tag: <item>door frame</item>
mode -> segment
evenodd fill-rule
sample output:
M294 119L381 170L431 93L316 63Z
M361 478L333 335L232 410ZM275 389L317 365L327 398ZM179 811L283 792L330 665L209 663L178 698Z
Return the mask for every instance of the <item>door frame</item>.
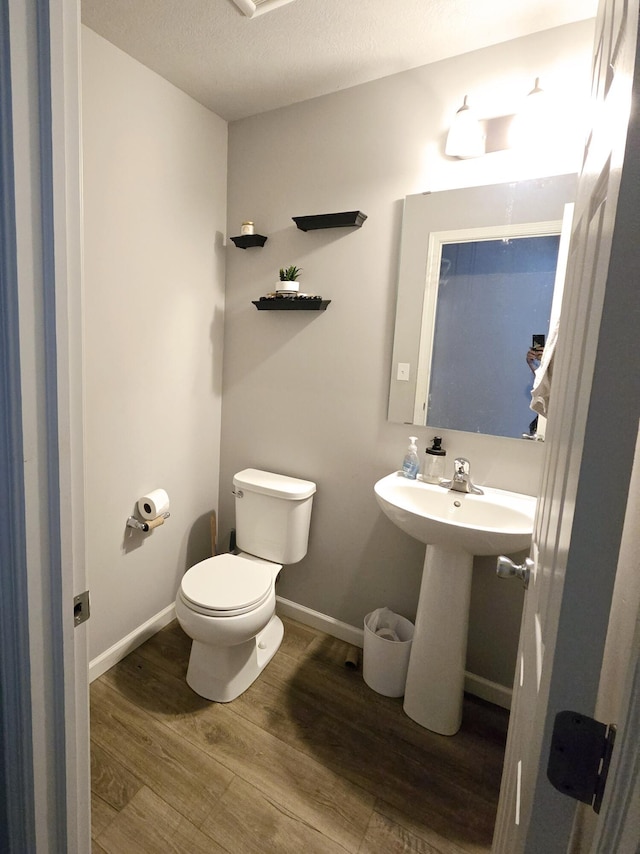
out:
M10 734L10 738L0 738L0 850L33 850L35 843L33 784L33 747L31 739L31 707L29 637L25 615L28 610L26 536L25 529L22 412L21 408L19 317L17 281L17 252L14 202L15 190L13 162L12 91L8 0L0 0L0 201L1 205L0 228L0 468L3 486L0 492L0 692L0 733Z
M0 807L8 814L8 851L68 852L90 850L87 627L74 628L74 595L86 588L83 504L80 137L79 6L76 0L0 0L2 51L2 115L0 164L4 229L2 233L4 296L11 312L2 312L0 331L7 355L3 392L9 399L0 435L0 454L12 487L9 497L11 514L0 516L0 536L11 558L3 567L3 688L2 723L10 736L3 748L13 750L10 781L2 776Z
M592 854L636 854L640 847L640 816L637 811L640 800L640 615L639 611L632 646L629 656L625 690L622 701L623 714L618 723L620 732L610 770L600 819L597 824L591 849Z

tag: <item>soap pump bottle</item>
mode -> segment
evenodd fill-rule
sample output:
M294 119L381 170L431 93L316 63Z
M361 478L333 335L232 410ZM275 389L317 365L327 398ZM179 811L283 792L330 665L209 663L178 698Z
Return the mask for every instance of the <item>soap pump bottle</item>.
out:
M436 436L433 439L432 447L426 449L426 456L423 476L423 480L430 483L438 484L444 477L444 467L446 452L441 446L442 438Z
M404 476L410 479L416 479L420 466L417 451L417 437L410 437L410 444L403 461L402 470Z

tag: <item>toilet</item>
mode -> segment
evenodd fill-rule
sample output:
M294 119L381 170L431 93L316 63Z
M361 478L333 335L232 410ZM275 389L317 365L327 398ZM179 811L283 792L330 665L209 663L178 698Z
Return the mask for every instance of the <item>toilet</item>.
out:
M185 573L176 597L176 616L184 632L193 639L186 680L188 684L198 695L215 702L231 702L251 685L279 648L284 632L283 624L275 612L275 581L283 565L298 563L306 555L315 483L269 472L248 468L233 476L236 517L236 540L240 554L224 554L206 559L193 566Z

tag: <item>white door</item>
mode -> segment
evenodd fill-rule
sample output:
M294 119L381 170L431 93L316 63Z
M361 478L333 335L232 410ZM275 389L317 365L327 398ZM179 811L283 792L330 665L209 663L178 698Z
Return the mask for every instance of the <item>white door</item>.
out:
M638 387L640 310L638 231L640 192L637 161L640 150L640 117L630 113L632 93L640 104L640 84L634 79L638 22L638 0L603 0L598 14L593 69L593 131L588 139L575 212L558 346L555 359L550 420L547 428L545 462L531 555L535 565L525 602L504 773L493 850L497 854L552 854L569 850L577 802L554 790L546 776L551 732L556 713L564 709L594 715L638 425L640 391Z

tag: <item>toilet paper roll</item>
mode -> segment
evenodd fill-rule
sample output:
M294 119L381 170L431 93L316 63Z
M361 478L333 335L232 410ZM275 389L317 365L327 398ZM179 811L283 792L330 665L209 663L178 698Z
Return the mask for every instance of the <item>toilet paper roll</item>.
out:
M163 489L156 489L138 499L138 511L142 519L148 520L152 520L169 511L170 504L167 492Z
M359 661L359 657L360 651L358 647L350 646L345 657L345 661L344 664L347 669L356 670L358 669Z
M155 519L148 521L144 523L146 527L147 531L151 530L164 524L165 520L164 516L161 515Z
M395 631L386 627L382 627L375 632L376 636L386 640L399 641L400 639Z

